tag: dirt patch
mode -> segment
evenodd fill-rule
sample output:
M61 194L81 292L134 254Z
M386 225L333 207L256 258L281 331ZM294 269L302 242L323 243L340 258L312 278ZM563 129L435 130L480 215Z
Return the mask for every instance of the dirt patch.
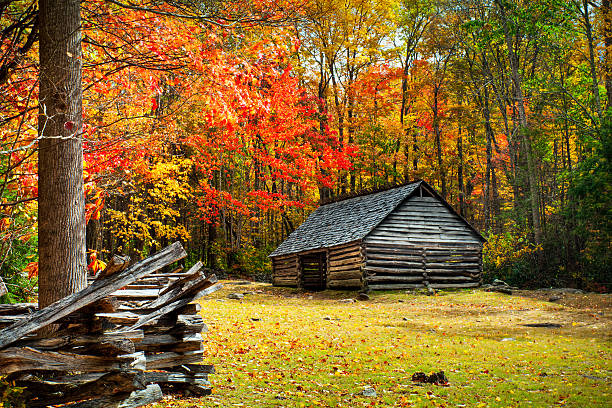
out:
M552 303L588 312L598 312L608 315L612 309L612 294L584 293L567 293L554 289L548 290L522 290L513 292L516 295L548 302L552 298L560 298L551 302Z

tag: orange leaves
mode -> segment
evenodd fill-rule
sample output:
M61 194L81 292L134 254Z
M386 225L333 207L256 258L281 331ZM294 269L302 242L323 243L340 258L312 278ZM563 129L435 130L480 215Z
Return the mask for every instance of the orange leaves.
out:
M37 262L32 262L28 263L28 264L24 270L27 274L28 278L31 279L34 277L38 276L38 262L36 261Z
M87 267L90 270L95 274L100 271L104 269L106 266L106 264L97 258L97 252L95 251L89 251L89 256L90 262Z

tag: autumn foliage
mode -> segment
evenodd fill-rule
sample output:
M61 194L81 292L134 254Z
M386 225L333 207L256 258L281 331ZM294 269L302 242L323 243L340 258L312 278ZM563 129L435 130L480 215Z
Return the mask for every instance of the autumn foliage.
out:
M111 253L122 252L141 257L175 239L185 242L192 259L203 259L208 266L246 274L251 270L266 270L265 254L303 220L320 198L422 178L433 184L458 211L490 238L487 262L492 276L529 281L588 285L590 281L608 282L600 258L606 251L605 238L611 233L602 208L592 217L573 219L571 213L590 214L580 203L593 199L583 177L593 177L609 196L609 180L592 168L607 157L605 126L609 49L603 61L588 60L589 49L603 50L606 37L603 8L560 2L507 2L369 1L310 0L301 2L253 1L212 2L210 8L199 9L174 1L133 8L128 2L95 0L82 3L85 183L90 268L97 269ZM36 2L19 0L0 7L2 25L0 85L1 200L0 253L3 276L36 275L37 119L37 83ZM601 269L587 279L582 272L590 265ZM515 76L512 69L514 58L523 67Z

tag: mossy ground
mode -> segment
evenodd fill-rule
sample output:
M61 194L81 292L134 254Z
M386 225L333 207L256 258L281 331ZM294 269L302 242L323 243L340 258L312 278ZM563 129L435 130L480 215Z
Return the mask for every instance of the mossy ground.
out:
M444 292L432 297L401 292L372 292L370 301L345 304L342 300L355 295L349 292L307 293L260 284L228 286L202 301L202 314L210 329L205 336L206 363L215 364L217 374L211 375L213 393L209 398L195 399L169 397L155 408L212 406L225 407L357 407L366 406L485 407L568 406L577 407L612 406L612 352L609 298L603 295L595 306L585 302L574 307L548 302L535 297L508 295L472 290ZM451 384L447 387L411 383L411 375L417 371L432 372L445 371ZM559 323L562 328L535 328L523 326L529 323ZM225 297L231 292L250 292L241 300L230 300ZM374 387L377 397L366 397L359 394L366 387Z

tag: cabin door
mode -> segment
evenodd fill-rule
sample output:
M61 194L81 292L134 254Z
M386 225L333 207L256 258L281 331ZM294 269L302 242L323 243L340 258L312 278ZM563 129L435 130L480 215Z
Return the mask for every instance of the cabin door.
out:
M326 272L327 268L327 257L326 252L319 252L300 256L301 276L300 282L302 287L309 290L324 290L327 282L327 276Z

